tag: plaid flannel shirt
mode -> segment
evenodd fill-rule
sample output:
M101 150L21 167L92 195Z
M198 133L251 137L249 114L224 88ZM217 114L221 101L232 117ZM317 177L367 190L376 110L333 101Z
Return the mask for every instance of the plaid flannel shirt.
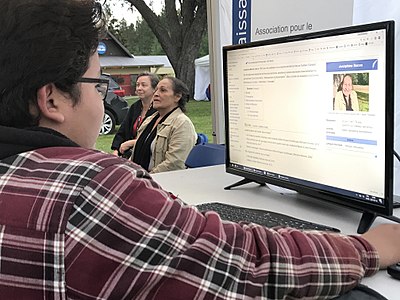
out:
M0 161L0 299L223 299L256 299L331 298L355 286L361 278L377 272L378 260L376 251L362 238L315 232L306 233L293 229L268 229L257 225L222 222L215 212L199 213L196 208L184 205L170 196L141 169L129 161L95 151L74 147L49 147L16 155Z

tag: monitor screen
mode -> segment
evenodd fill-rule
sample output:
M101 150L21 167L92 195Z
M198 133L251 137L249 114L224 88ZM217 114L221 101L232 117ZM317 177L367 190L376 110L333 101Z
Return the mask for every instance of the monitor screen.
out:
M365 212L364 218L369 219L377 215L392 215L393 191L394 61L394 21L355 26L224 47L223 52L226 142L227 150L226 171L260 183L268 183L291 189L314 197L319 200L329 201Z

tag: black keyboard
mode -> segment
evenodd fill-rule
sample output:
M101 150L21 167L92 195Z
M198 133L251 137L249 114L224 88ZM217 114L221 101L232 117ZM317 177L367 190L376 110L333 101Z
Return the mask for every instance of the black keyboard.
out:
M325 231L340 232L339 229L320 224L314 223L308 221L295 218L294 217L266 210L253 209L220 203L215 202L213 203L205 203L195 206L201 211L215 211L220 215L221 219L236 222L243 221L249 223L256 223L270 228L279 226L282 227L290 227L302 230L316 230Z

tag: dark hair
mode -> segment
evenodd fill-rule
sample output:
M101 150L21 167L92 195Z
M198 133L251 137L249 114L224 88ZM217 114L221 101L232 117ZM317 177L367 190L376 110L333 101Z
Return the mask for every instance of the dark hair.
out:
M186 104L189 100L189 90L186 84L178 78L170 76L167 76L162 79L167 79L171 81L174 94L181 94L181 97L178 103L178 105L183 112L186 112L186 108L185 106Z
M346 74L343 76L342 83L343 83L345 78L347 77L351 78L351 79L353 83L353 76L350 74Z
M150 79L152 88L154 89L156 88L159 81L159 77L155 74L148 72L144 72L137 75L136 81L141 77L147 76Z
M345 74L342 79L337 90L338 91L342 91L343 89L344 79L347 77L351 78L352 85L353 83L353 76L350 74Z
M77 85L77 81L88 69L90 56L96 51L100 36L105 30L105 21L101 6L93 0L13 0L13 1L0 1L0 125L16 127L20 128L37 125L39 120L39 116L32 116L30 107L37 108L37 90L47 84L52 83L60 90L70 95L74 106L80 101L80 91Z

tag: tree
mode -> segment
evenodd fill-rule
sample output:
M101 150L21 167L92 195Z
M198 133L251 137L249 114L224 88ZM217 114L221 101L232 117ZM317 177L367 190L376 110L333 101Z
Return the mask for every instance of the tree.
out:
M125 30L121 31L121 35L124 41L125 39L124 45L132 54L137 55L166 55L157 39L151 30L146 22L141 18L134 24L136 25L130 24Z
M205 34L204 34L200 45L199 54L198 56L201 57L206 55L209 54L208 34L208 33L206 30Z
M112 16L112 12L111 11L110 6L107 2L103 4L104 11L107 17L108 21L107 28L108 26L108 31L110 31L121 43L125 45L126 41L121 34L121 30L123 31L126 29L127 25L125 20L118 21L117 19Z
M165 17L157 16L143 0L125 0L135 7L139 12L157 38L173 67L177 77L184 81L188 86L192 97L194 90L194 61L198 55L202 38L206 31L207 27L206 0L178 0L179 7L176 6L176 0L164 0L165 4L164 9Z

